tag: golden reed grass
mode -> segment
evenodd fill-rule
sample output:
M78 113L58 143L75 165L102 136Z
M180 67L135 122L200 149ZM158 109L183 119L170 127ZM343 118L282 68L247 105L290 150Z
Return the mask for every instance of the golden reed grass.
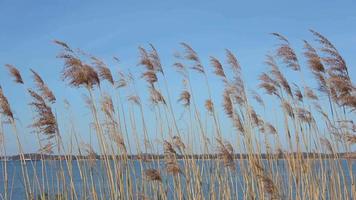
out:
M15 83L23 85L31 99L29 103L33 118L30 128L36 133L41 166L36 168L35 161L28 163L21 141L21 134L15 125L21 116L17 116L16 109L12 108L4 90L0 86L0 112L1 116L0 143L1 157L6 158L6 143L7 131L15 135L21 162L21 179L25 199L320 199L355 199L356 193L354 170L356 127L354 120L356 108L356 88L351 79L348 66L336 47L324 36L311 29L316 44L304 40L302 56L297 53L288 39L280 33L272 33L278 42L275 50L267 55L265 62L267 69L258 76L258 88L263 94L255 90L249 90L242 73L244 68L231 50L225 50L225 59L210 56L206 67L193 47L186 43L181 43L182 50L175 53L172 69L179 73L182 83L180 91L171 90L171 69L162 63L157 49L151 43L147 47L138 47L140 71L138 77L135 70L114 69L99 58L79 50L75 50L66 43L58 40L53 41L62 49L57 57L65 63L60 77L68 85L85 93L85 102L90 110L92 121L88 125L94 134L81 135L73 116L64 116L69 122L70 132L64 143L62 135L65 130L60 129L64 122L57 119L56 113L59 103L54 93L37 72L30 68L35 88L31 88L29 81L24 81L20 71L14 65L6 64L5 66ZM0 199L9 199L14 195L10 186L14 183L9 178L8 161L4 159L1 163L3 183ZM215 75L221 81L220 91L210 86ZM53 168L55 161L47 160L48 155L60 160L60 167ZM307 71L312 75L314 83L304 78ZM204 88L195 88L198 81L205 83ZM47 172L48 167L55 171L55 177ZM114 56L113 61L121 67L120 60ZM147 90L138 85L145 82ZM13 130L1 128L10 125ZM81 138L90 136L90 141ZM291 77L291 72L299 81Z

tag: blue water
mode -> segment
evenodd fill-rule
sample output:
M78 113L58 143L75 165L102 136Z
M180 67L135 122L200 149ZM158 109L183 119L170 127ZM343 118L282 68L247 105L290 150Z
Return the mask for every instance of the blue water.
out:
M70 191L71 184L69 173L73 174L72 179L78 199L92 199L91 195L84 195L83 190L88 194L93 187L100 196L98 198L110 199L107 195L110 189L107 184L105 165L102 161L97 160L92 163L85 161L74 161L68 166L65 161L27 161L25 166L28 172L31 186L35 186L32 191L35 200L41 192L38 188L39 184L48 195L48 199L56 199L60 193L70 199L75 197L65 191ZM244 181L241 175L240 165L248 166L247 160L236 160L236 169L230 169L223 166L220 162L207 160L203 161L195 161L200 171L202 178L200 185L204 194L204 198L211 199L209 191L214 187L217 195L215 199L221 199L219 192L219 184L217 180L219 175L226 176L231 180L225 187L230 187L232 199L244 199ZM140 162L133 160L126 165L122 163L113 163L111 160L111 166L114 172L114 164L118 167L118 171L124 171L128 174L123 173L123 180L127 175L131 176L131 184L138 187L134 187L131 198L142 199L141 193L154 198L154 195L147 185L149 181L142 175ZM325 181L329 182L332 178L332 166L338 166L329 164L340 162L341 166L336 173L340 173L341 181L342 186L347 188L349 192L351 189L351 180L356 181L355 177L350 177L347 160L331 161L333 160L324 160L321 166L320 161L314 161L309 171L317 178L322 178L321 168L324 168ZM21 169L22 164L18 161L7 161L8 187L8 199L26 199L24 184ZM281 177L280 189L281 193L281 199L294 186L290 186L288 177L287 164L285 160L275 160L271 169L265 160L263 166L265 170ZM152 161L150 162L142 162L143 169L155 168L160 170L162 178L162 183L165 189L168 199L175 199L173 177L165 172L165 165L163 161ZM5 197L4 161L0 161L0 200ZM192 182L193 173L188 171L182 171L179 177L182 184L182 190L186 192L185 184L188 179ZM353 174L356 174L356 161L351 161ZM351 194L345 194L345 199L352 199ZM183 161L178 161L182 170L184 165ZM210 180L213 173L216 178L214 182ZM125 183L123 191L126 191L128 187ZM117 197L123 199L129 198L129 196ZM345 180L342 179L341 173L344 173ZM141 186L149 188L143 191ZM295 195L295 187L293 191Z

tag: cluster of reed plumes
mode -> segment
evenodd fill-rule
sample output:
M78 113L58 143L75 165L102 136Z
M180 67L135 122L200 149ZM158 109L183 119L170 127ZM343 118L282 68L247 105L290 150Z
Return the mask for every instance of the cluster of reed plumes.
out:
M58 56L64 63L62 78L65 83L85 93L85 102L94 120L88 124L95 134L96 149L87 139L81 141L80 137L89 137L88 134L80 134L76 129L73 116L66 116L71 120L69 145L62 139L62 130L54 109L59 103L53 92L39 74L31 69L36 88L27 90L32 100L29 104L33 114L33 123L29 126L35 134L41 159L35 162L27 162L21 142L16 122L18 118L6 96L6 92L0 86L0 101L1 127L10 125L16 138L21 162L21 181L26 199L317 199L356 199L355 163L352 159L353 146L356 142L356 125L353 121L356 109L356 89L351 80L346 63L335 47L327 38L315 31L310 31L316 40L317 47L304 40L303 56L298 57L287 38L277 33L272 34L278 40L278 47L266 59L267 70L259 76L259 92L248 90L242 75L243 68L232 51L226 49L226 57L223 62L211 55L209 66L205 66L195 50L185 42L181 44L182 50L176 53L172 67L164 67L153 44L147 48L139 47L139 65L141 73L138 78L131 72L120 68L116 76L103 60L79 50L75 50L63 41L54 41L62 49ZM3 183L0 195L1 199L11 199L12 193L7 160L1 162ZM181 93L177 94L169 88L169 68L177 71L183 83ZM15 82L26 86L31 85L24 81L19 70L14 65L5 65ZM213 90L211 86L212 73L221 80L222 91ZM1 155L6 156L5 138L8 133L0 129ZM193 79L202 80L204 88L195 89ZM46 160L45 156L54 154L61 155L57 161ZM290 82L285 73L291 73L301 81ZM136 85L143 82L147 84L147 92ZM304 79L305 74L312 74L314 79ZM70 103L65 101L66 109L70 109ZM50 175L47 168L55 168ZM120 63L115 56L113 61ZM146 96L150 103L145 103ZM301 60L306 63L304 68Z

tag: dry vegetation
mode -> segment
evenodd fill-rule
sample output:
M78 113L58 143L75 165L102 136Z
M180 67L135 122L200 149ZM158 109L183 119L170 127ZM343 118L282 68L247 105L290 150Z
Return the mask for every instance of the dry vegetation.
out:
M267 70L258 77L258 87L263 96L256 91L249 92L242 76L242 68L237 58L230 50L226 50L226 57L223 62L211 55L209 66L204 66L196 51L186 43L181 43L182 51L175 54L173 68L182 80L182 91L177 95L170 90L165 67L161 63L158 52L152 44L147 48L139 47L139 65L142 73L138 81L134 75L121 69L117 75L100 59L72 48L64 42L54 41L61 49L58 58L64 62L62 78L65 83L85 93L85 102L94 120L88 124L94 131L98 149L82 140L73 123L70 146L64 143L58 121L53 106L57 105L55 94L38 73L31 69L35 88L23 91L31 96L30 107L33 113L33 121L30 126L38 142L38 152L43 156L50 154L64 155L63 160L49 161L42 157L40 167L26 161L20 139L23 133L19 133L16 122L19 118L7 98L5 92L0 86L0 103L1 125L12 127L0 130L0 156L6 156L6 144L4 138L9 134L16 135L21 164L21 180L26 199L238 199L356 199L356 187L353 173L355 162L349 157L339 158L339 152L351 153L356 140L356 125L353 121L356 109L356 89L351 80L346 63L335 47L327 38L312 30L316 47L304 40L303 59L298 57L287 38L277 33L272 34L279 43L274 52L266 57ZM13 181L8 173L9 161L1 161L3 182L0 199L10 199L12 195L11 185ZM23 81L20 71L14 66L7 63L6 67L16 83L30 87L29 81ZM209 71L222 81L223 91L211 90L212 75ZM201 78L206 86L198 91L193 86L192 78ZM47 171L51 162L60 163L51 179ZM300 79L300 83L293 83L287 79L286 72ZM304 78L306 72L311 73L315 79L317 86ZM275 109L279 124L265 111ZM148 91L139 90L137 84L145 81ZM221 105L213 98L221 95ZM193 154L201 154L200 159L192 158ZM131 154L137 154L138 160L132 160ZM183 110L183 115L177 114L177 110ZM238 155L246 159L237 160ZM148 94L149 102L144 101ZM304 65L301 59L308 61ZM203 95L205 100L200 102ZM231 124L233 129L227 128Z

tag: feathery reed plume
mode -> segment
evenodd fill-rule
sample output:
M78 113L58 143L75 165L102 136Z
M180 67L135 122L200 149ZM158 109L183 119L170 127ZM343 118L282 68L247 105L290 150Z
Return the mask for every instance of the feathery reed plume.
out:
M193 48L186 43L181 43L185 51L185 57L186 59L194 62L194 64L191 68L194 70L195 70L200 73L205 73L204 67L202 65L199 58L197 53L195 52Z
M126 77L124 73L123 72L119 72L119 81L118 79L117 83L116 87L118 88L121 88L127 86L128 84L127 78Z
M188 75L187 69L186 68L182 63L178 62L177 62L173 64L173 66L177 71L178 72L184 76L185 77L189 76Z
M39 74L32 69L30 69L33 75L34 81L38 90L42 93L40 94L51 103L53 103L57 100L56 99L53 93L48 87L43 80Z
M109 118L112 122L115 122L114 117L115 111L113 102L110 96L106 94L104 94L103 97L103 99L101 103L101 107L103 111Z
M225 112L229 118L233 118L233 105L230 97L231 91L230 91L227 89L225 89L223 95L223 105Z
M153 87L149 87L150 91L150 98L152 103L155 104L160 104L158 103L166 104L166 102L163 96L160 92L161 91L159 91Z
M143 172L145 172L145 175L148 180L153 181L157 181L161 182L162 180L160 173L157 169L147 169Z
M126 146L124 140L122 136L117 130L117 123L115 120L115 111L113 102L110 96L105 94L103 96L103 101L102 99L101 105L102 111L106 114L104 115L108 118L107 125L108 123L110 137L116 144L121 150L122 152L126 153L127 151Z
M161 63L160 58L156 49L152 44L150 44L151 50L149 53L149 57L151 60L152 65L153 63L154 69L158 72L159 72L163 74L163 69Z
M181 137L177 136L173 136L173 143L180 152L181 153L183 152L186 147L185 146L185 145L182 140Z
M191 96L189 92L190 91L185 90L181 92L180 97L178 100L180 102L182 102L185 107L189 106L190 104L190 100Z
M271 199L280 199L279 194L278 188L277 187L271 178L265 175L257 175L257 178L262 182L264 190L269 194Z
M267 133L269 133L274 135L277 134L277 131L275 127L271 124L267 122L264 123L265 131Z
M279 85L281 85L285 91L289 96L293 97L291 88L287 80L279 69L275 60L272 56L268 55L267 56L266 64L270 66L271 68L270 72L273 76L276 81L278 81Z
M304 40L304 47L305 51L304 54L305 56L308 60L309 67L313 73L324 73L325 71L325 69L321 59L317 53L317 52L308 42Z
M143 47L139 47L139 51L140 57L139 64L145 66L147 70L155 72L153 71L155 71L155 67L151 60L148 52Z
M282 60L287 66L288 67L295 71L299 71L300 69L300 65L299 67L298 60L296 54L292 48L291 47L289 42L286 37L285 37L278 33L273 33L271 34L275 36L282 42L279 46L277 50L277 56L282 59Z
M30 89L28 89L29 94L30 94L33 99L33 100L29 105L33 106L33 107L37 113L37 116L34 122L31 126L39 130L39 132L46 136L48 140L54 137L58 134L58 128L56 119L53 113L51 108L47 105L44 99L38 94Z
M304 122L307 123L315 122L314 121L314 119L311 113L312 112L310 112L307 110L303 108L296 108L296 113L299 119Z
M264 102L262 98L255 90L251 90L251 93L252 97L260 106L265 107L265 106Z
M150 70L145 72L144 72L141 77L145 79L146 81L152 85L156 82L157 82L158 79L155 72Z
M295 99L296 99L301 102L303 102L303 95L301 91L297 85L295 84L294 83L295 88L294 91L294 95Z
M124 139L121 134L119 134L115 133L117 134L112 134L111 136L113 140L123 153L126 154L127 152L126 144L125 143Z
M54 144L50 142L50 143L47 144L39 149L37 152L41 154L53 154L53 150Z
M287 101L283 100L282 103L282 107L286 113L287 113L289 117L294 118L295 114L294 116L294 112L292 106Z
M247 114L248 113L252 123L255 127L262 125L261 122L260 118L253 108L252 106L248 106L247 110Z
M229 85L230 89L234 91L232 94L235 101L240 105L246 104L247 102L247 97L245 89L244 82L241 75L241 67L237 59L231 51L227 50L226 49L226 53L227 61L231 68L234 74L233 81L233 83Z
M226 51L225 49L227 58L228 65L229 63L232 69L235 73L235 74L239 74L241 70L241 67L237 59L234 55L230 50L226 49Z
M183 47L185 51L185 57L186 59L198 62L200 62L200 60L197 54L191 46L186 43L182 42L181 44Z
M312 100L318 100L318 98L311 88L307 87L305 87L304 90L305 96Z
M205 101L205 107L209 113L213 113L214 109L214 105L211 99L209 99Z
M327 90L327 86L325 78L325 68L322 62L322 58L320 58L320 57L314 47L313 47L306 41L304 41L304 47L305 51L304 54L307 59L308 63L308 65L310 69L317 81L319 86L319 91L326 93L328 93Z
M182 173L179 167L176 157L176 152L173 147L172 144L165 140L164 143L164 158L166 166L166 169L168 173L175 175L179 173Z
M327 55L321 59L329 66L328 72L329 74L331 73L332 74L336 72L348 77L348 71L346 63L334 45L324 36L317 32L313 30L310 30L312 34L316 37L316 39L322 46L321 51Z
M106 80L112 85L114 85L114 80L111 71L108 67L103 61L98 58L94 56L91 56L91 58L93 62L94 65L98 71L99 76L102 80Z
M95 70L94 71L93 67L85 63L76 56L72 50L67 48L68 45L63 46L63 42L55 41L55 43L63 47L64 47L64 51L58 55L58 57L64 60L64 68L62 74L62 79L68 81L69 86L78 87L84 86L88 88L92 88L96 85L100 85L100 81L99 76Z
M19 70L14 66L10 64L5 64L5 66L9 71L10 75L14 78L14 82L17 83L22 84L24 83L21 75Z
M320 140L321 144L326 147L326 148L330 153L334 153L334 152L331 142L325 137L321 137Z
M238 130L240 134L245 135L245 129L240 116L236 114L234 115L236 116L233 120L233 126Z
M56 40L53 41L53 42L58 45L62 47L63 47L64 50L68 52L74 53L72 49L70 48L68 44L62 41Z
M5 95L4 95L2 87L0 85L0 113L4 115L8 118L10 119L8 120L14 120L13 114L11 109L10 106L10 105Z
M90 144L82 143L81 145L84 150L84 151L87 155L87 157L89 161L89 165L92 167L96 165L96 160L98 156L98 155L94 150L92 146Z
M140 47L139 46L140 58L139 64L140 64L146 67L146 71L144 72L143 73L141 77L145 79L150 85L152 88L154 84L154 83L158 81L157 75L156 74L157 71L161 71L162 73L162 67L161 69L160 60L156 61L152 60L152 55L155 55L155 53L151 54L148 53L144 48ZM156 58L157 54L153 59L158 59L160 58ZM157 65L158 65L158 69L157 70ZM158 62L159 62L158 64L157 63Z
M221 77L226 84L227 80L224 70L220 61L216 58L212 56L210 58L211 65L214 67L214 72L216 75Z
M329 78L326 79L326 82L329 86L332 99L338 104L344 106L348 106L355 110L356 102L355 92L356 90L351 81L349 75L347 66L345 61L339 53L335 46L325 37L316 31L310 30L315 37L318 42L322 45L321 51L324 53L324 57L322 57L322 60L328 68L327 71Z
M346 134L345 136L345 140L352 145L352 144L356 144L356 135L354 134Z
M2 147L4 140L4 134L1 130L0 132L0 147Z
M156 73L157 72L161 72L163 75L163 71L160 59L158 55L157 51L153 45L151 44L150 43L151 50L150 52L146 52L148 51L142 47L139 47L140 59L139 64L145 66L148 71L152 71Z
M165 140L164 143L164 153L170 154L174 154L175 156L176 153L171 143Z
M129 95L127 99L128 99L128 101L132 102L137 105L141 105L141 101L139 96L135 95Z
M225 167L228 167L232 169L235 169L234 156L234 151L232 146L228 141L224 142L220 139L216 138L218 145L219 158L222 159L223 162Z
M280 87L278 83L274 80L267 74L266 73L262 73L259 78L259 79L261 82L258 87L264 89L266 93L270 95L274 95L278 97L280 97L279 93L278 92L278 88Z

